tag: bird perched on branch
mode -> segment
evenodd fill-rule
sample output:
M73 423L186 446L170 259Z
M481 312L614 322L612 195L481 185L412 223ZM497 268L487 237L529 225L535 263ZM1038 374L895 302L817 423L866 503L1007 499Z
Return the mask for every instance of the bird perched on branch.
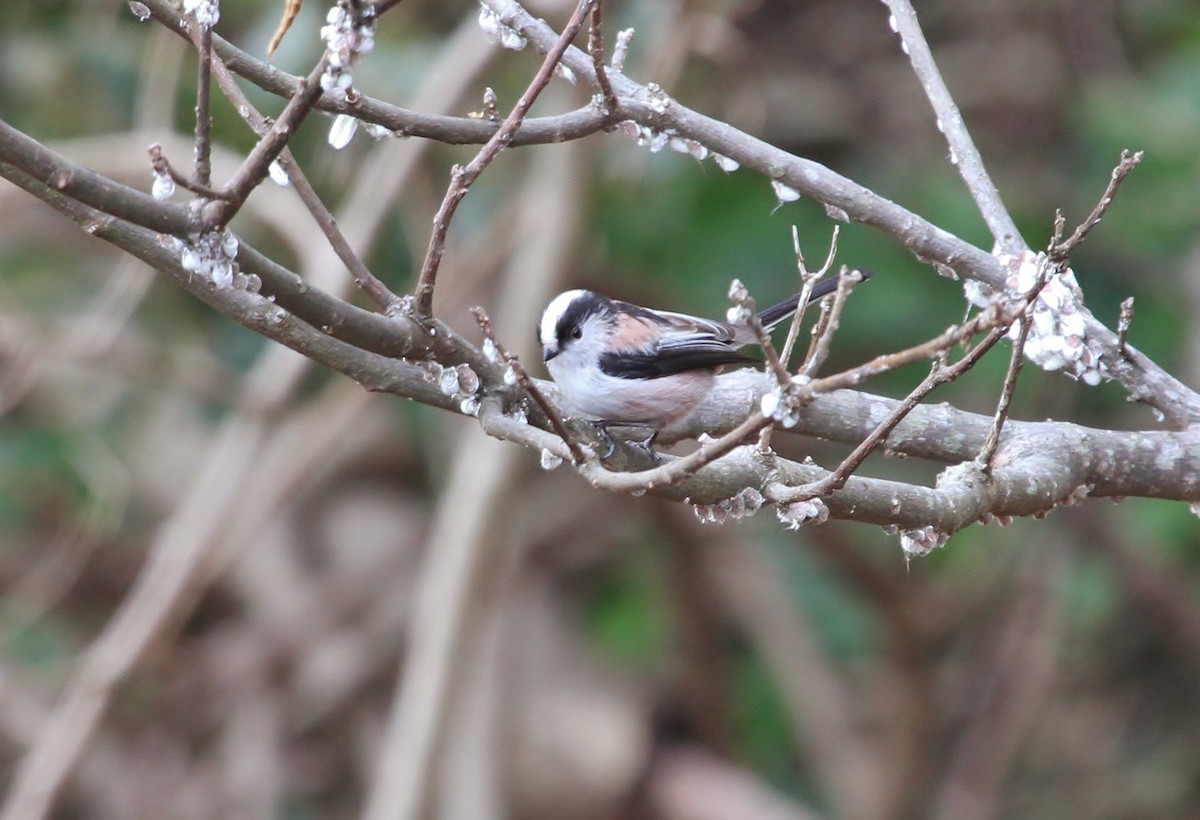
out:
M724 366L757 363L756 359L744 355L740 349L760 340L748 321L715 321L676 312L653 310L584 290L568 290L552 299L543 312L538 331L544 359L565 403L602 425L648 427L657 432L688 417L714 387L716 375ZM797 294L758 313L758 319L767 331L795 314L802 294ZM836 290L839 278L833 275L815 284L808 300L816 300Z

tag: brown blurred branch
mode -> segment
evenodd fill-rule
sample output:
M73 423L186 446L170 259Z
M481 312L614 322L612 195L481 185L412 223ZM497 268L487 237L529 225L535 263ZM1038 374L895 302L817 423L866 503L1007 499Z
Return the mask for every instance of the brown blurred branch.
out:
M703 748L692 746L671 746L660 750L656 756L645 786L648 801L654 816L667 820L816 820L820 815L786 799L773 791L751 772L719 758Z
M34 820L48 815L58 793L108 705L116 686L131 670L156 639L181 615L193 599L188 594L222 525L224 512L236 497L236 489L263 428L234 426L213 447L184 506L165 524L136 583L100 636L88 647L64 693L34 745L22 761L0 813L6 820Z
M949 770L939 789L931 817L947 820L968 817L995 816L1004 783L1025 738L1033 732L1051 694L1068 631L1061 584L1069 566L1065 549L1027 553L1008 611L999 618L1000 633L994 649L975 669L979 685L949 764Z

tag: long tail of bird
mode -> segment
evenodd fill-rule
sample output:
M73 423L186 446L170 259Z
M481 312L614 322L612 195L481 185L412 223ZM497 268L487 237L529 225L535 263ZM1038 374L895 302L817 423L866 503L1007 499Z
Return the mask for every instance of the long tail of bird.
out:
M797 310L801 294L797 293L785 300L761 311L758 315L759 320L768 331L790 316ZM835 291L840 280L840 276L835 274L817 282L810 293L809 302L815 301ZM856 269L864 281L873 275L868 271Z

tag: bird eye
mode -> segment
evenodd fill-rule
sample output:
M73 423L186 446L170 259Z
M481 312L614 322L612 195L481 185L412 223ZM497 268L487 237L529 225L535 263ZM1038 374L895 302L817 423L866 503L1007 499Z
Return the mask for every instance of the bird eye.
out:
M582 328L579 326L575 326L571 328L570 334L573 339L580 339L583 334Z

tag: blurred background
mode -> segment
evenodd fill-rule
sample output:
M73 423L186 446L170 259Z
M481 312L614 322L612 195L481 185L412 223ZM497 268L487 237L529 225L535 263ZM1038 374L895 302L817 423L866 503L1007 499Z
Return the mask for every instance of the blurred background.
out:
M121 685L56 804L56 817L172 818L345 818L421 793L421 816L463 818L1200 817L1200 528L1184 504L1095 501L1006 527L970 527L930 557L907 564L893 535L850 522L786 531L769 511L721 526L701 525L687 506L593 492L567 470L541 471L536 454L484 439L473 421L364 391L239 328L3 182L0 189L0 783L8 784L88 645L102 633L152 552L191 538L203 552L202 571L182 597L188 602ZM1072 227L1094 206L1123 147L1147 154L1073 264L1093 312L1112 327L1122 298L1137 297L1131 342L1190 385L1200 385L1200 242L1200 6L1186 0L923 0L917 7L941 68L1004 198L1032 246L1046 244L1057 207ZM615 134L504 153L471 191L452 227L436 311L475 338L468 307L485 305L505 342L534 363L533 324L548 296L567 287L591 287L645 304L720 316L734 275L763 303L796 290L793 224L814 267L826 254L833 222L810 200L779 206L764 178L666 151L655 154ZM818 160L984 248L991 245L876 0L629 0L605 4L606 35L636 27L626 73L787 150ZM0 3L0 116L78 162L149 191L148 144L159 141L180 167L189 163L196 59L184 42L116 2ZM452 163L475 151L360 134L342 152L325 145L331 118L314 113L292 147L372 270L398 292L411 288ZM354 73L360 91L410 108L466 115L492 86L507 111L541 59L486 44L472 3L407 0L382 20L375 49ZM843 225L838 261L878 272L850 301L830 369L927 339L963 316L962 291L879 233ZM356 298L292 192L265 184L233 227L321 288ZM1094 388L1026 368L1013 415L1132 429L1157 425L1113 384ZM225 2L217 33L262 56L281 3ZM1008 343L933 400L991 413L1008 359ZM302 75L318 56L326 4L308 0L273 62ZM226 101L215 104L216 180L227 176L254 139ZM938 466L876 457L865 473L929 483ZM533 113L563 112L586 102L586 91L556 80ZM832 466L845 448L776 435L781 450ZM926 373L915 367L867 386L899 396ZM528 7L559 27L570 5L542 0ZM246 86L257 106L277 114L282 102Z

